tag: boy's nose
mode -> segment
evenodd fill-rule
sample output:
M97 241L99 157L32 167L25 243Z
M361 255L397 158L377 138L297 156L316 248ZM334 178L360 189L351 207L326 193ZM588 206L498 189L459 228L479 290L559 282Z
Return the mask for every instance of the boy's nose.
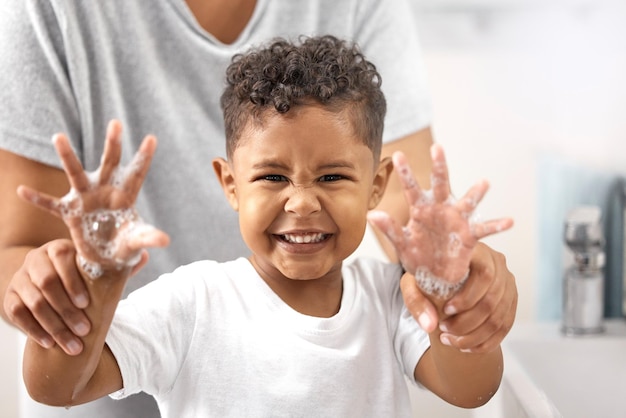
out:
M321 205L314 186L293 186L285 204L284 210L287 212L293 213L303 217L310 215L321 210Z

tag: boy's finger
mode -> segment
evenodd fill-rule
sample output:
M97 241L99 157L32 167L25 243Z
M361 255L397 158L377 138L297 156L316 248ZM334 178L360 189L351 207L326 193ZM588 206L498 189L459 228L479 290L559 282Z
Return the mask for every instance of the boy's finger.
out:
M472 230L473 234L477 239L481 239L487 236L497 233L502 232L509 229L513 226L513 220L510 218L502 218L504 219L493 220L480 223L472 225Z
M386 212L380 211L370 211L367 215L367 220L381 231L388 238L395 248L398 253L402 253L405 247L405 242L403 238L403 231L398 225Z
M424 194L417 181L404 154L398 150L392 156L393 164L401 184L402 184L404 194L406 199L409 204L414 206L422 203L424 199Z
M431 187L433 191L435 202L442 203L446 201L450 195L449 178L448 170L443 149L439 144L433 144L431 148L432 170L431 183Z
M127 239L127 247L133 252L141 250L145 248L162 247L169 245L169 236L164 232L148 224L143 224L143 225L136 227L129 235Z
M489 188L489 184L486 180L482 180L477 183L469 189L465 195L455 204L463 214L469 217L474 211L480 202L481 202Z
M111 184L111 179L117 167L119 166L121 158L121 153L120 136L122 127L120 122L116 120L111 120L108 125L106 134L105 145L99 171L99 184L104 185Z
M72 149L66 136L62 134L58 134L53 137L53 141L57 152L61 160L69 181L72 188L79 192L83 192L89 189L91 185L91 183L86 174L81 163L80 162Z
M37 191L27 186L21 185L17 188L17 193L19 197L35 206L45 210L59 217L62 217L59 208L59 200L52 196Z
M157 140L155 136L149 135L144 138L139 149L134 156L132 161L125 169L123 181L123 189L132 196L136 196L143 184L145 178L150 167L151 163L157 144Z
M147 250L142 250L140 255L139 262L132 267L130 274L130 276L133 276L139 271L147 264L149 256Z

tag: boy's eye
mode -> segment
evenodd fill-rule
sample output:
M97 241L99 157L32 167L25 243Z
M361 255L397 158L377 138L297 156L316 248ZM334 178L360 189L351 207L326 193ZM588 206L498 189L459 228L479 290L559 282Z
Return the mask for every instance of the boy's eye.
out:
M260 178L262 180L268 181L271 182L277 182L284 181L287 179L283 176L281 175L277 175L271 174L273 175L265 175Z
M338 181L343 179L345 178L341 175L337 174L328 174L330 175L325 175L321 177L320 176L320 181L323 182L333 182Z

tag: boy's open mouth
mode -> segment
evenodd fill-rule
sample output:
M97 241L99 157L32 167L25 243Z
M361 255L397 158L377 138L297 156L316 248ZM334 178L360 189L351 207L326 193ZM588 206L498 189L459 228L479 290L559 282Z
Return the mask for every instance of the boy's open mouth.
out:
M277 235L283 241L294 244L309 244L322 242L328 238L331 234L317 233L300 233L296 234L287 234Z

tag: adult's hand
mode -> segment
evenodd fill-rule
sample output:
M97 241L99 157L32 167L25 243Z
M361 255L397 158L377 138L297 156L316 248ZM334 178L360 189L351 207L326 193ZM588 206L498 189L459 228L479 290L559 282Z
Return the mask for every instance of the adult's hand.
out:
M504 255L492 249L483 243L478 243L473 251L470 266L470 274L463 288L445 303L440 311L418 287L413 275L407 272L401 279L401 287L405 305L424 330L429 333L438 328L442 331L440 337L444 343L462 350L475 353L487 353L497 348L513 326L516 314L518 295L514 277L507 267Z
M89 304L88 294L75 262L76 252L70 239L57 239L31 250L27 253L23 263L13 276L6 290L3 307L9 321L42 346L48 349L58 343L68 354L79 354L82 349L80 337L89 333L91 325L87 317L82 310Z

